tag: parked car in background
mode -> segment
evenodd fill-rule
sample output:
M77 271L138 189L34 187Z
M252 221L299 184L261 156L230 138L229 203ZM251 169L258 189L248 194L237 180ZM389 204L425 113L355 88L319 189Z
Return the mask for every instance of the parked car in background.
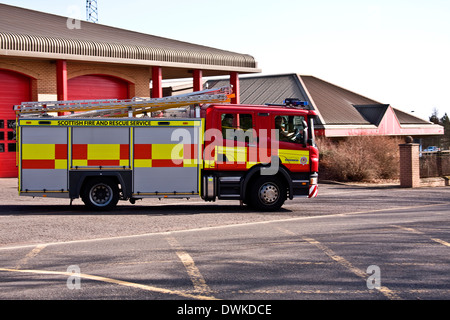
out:
M435 146L429 146L429 147L423 150L423 152L435 152L440 151L440 148L439 148Z

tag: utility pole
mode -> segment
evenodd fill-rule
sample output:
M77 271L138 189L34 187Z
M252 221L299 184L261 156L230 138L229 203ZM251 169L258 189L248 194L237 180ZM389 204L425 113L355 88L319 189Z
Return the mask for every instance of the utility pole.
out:
M98 21L98 11L97 0L87 0L86 3L86 21L97 23Z

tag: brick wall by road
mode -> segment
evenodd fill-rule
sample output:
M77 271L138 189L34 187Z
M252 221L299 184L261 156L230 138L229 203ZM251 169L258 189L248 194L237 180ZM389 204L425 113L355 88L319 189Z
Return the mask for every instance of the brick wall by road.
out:
M400 151L400 185L403 187L410 187L412 188L420 186L420 176L419 153L419 144L408 143L399 145Z
M56 72L56 64L55 60L36 59L26 58L0 57L0 69L6 69L22 73L32 78L32 100L36 101L51 100L56 100L57 95ZM149 67L132 66L100 63L90 63L71 61L67 61L67 67L68 79L83 75L94 74L99 74L113 76L127 80L130 84L130 97L138 96L139 97L150 97L149 85L151 78L151 71Z

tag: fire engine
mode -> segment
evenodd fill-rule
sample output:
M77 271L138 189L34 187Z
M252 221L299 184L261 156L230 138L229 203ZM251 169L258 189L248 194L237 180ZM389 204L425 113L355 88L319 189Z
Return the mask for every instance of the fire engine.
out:
M228 87L214 90L207 90L186 95L154 99L104 100L38 102L23 103L14 107L17 114L18 169L19 170L18 189L20 196L64 197L71 200L79 198L92 210L109 210L115 207L119 200L128 200L133 204L137 199L150 198L184 198L201 197L204 201L229 200L238 200L257 210L264 211L278 210L286 200L301 196L312 198L317 196L318 168L319 153L315 144L313 123L316 113L307 107L307 103L294 99L287 99L283 105L241 105L229 104L232 93ZM191 106L183 117L149 117L148 115L187 105ZM59 116L48 116L52 112L57 112Z

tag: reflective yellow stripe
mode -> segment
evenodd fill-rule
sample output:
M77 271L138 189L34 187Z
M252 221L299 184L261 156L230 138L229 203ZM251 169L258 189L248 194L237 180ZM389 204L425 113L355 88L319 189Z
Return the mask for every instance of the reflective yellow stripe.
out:
M259 163L257 162L247 162L246 165L247 170L248 169L257 164Z
M182 160L183 158L183 150L182 145L174 144L153 144L152 147L152 159L165 160Z
M25 160L51 160L55 159L55 145L53 144L23 144L22 147L22 159Z
M215 165L216 161L212 160L204 160L204 168L215 168Z
M77 167L75 166L79 166L84 167L88 165L88 161L86 160L72 160L72 166Z
M112 144L89 144L88 147L88 159L91 160L119 160L120 158L120 145Z
M298 150L280 149L279 152L279 156L282 162L282 163L291 164L305 165L309 164L309 151L307 150Z
M198 163L197 159L184 159L183 162L183 167L196 167Z
M134 159L134 167L140 168L151 167L152 167L152 160L150 159Z
M65 159L63 160L55 160L55 169L67 169L68 165L67 167L67 160Z
M162 120L158 120L160 121L150 121L151 126L165 126L169 127L178 126L192 126L196 127L201 126L201 122L197 121L174 121L172 120L168 121ZM166 122L169 124L165 125L161 125L161 122Z
M247 159L247 148L245 147L228 147L218 146L216 150L216 161L223 160L221 159L217 159L217 155L221 154L225 155L227 159L227 162L236 163L245 163Z

